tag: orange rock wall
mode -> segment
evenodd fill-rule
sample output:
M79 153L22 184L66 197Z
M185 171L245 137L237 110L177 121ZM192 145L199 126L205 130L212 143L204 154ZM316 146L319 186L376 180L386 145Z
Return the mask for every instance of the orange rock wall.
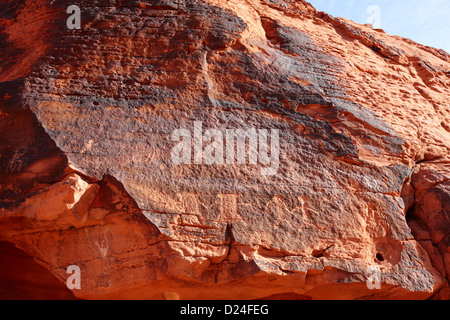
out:
M0 8L0 239L16 246L64 283L68 277L67 266L76 265L81 269L82 287L72 293L82 299L162 299L174 296L184 299L256 299L280 297L302 299L448 299L449 268L450 140L450 54L318 11L302 0L242 0L80 1L82 29L67 30L67 1L4 1ZM188 165L175 164L171 157L174 131L184 128L194 135L194 122L202 122L203 134L210 128L225 134L227 130L277 130L280 152L275 175L261 175L263 164L196 164L194 157ZM370 290L366 283L370 266L381 270L381 289Z

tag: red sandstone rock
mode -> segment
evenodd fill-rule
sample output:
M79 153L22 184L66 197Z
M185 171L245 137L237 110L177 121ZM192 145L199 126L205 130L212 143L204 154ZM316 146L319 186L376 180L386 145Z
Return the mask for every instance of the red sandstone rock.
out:
M241 0L79 1L82 12L82 30L67 30L66 1L6 1L0 8L0 202L0 240L16 246L64 283L69 265L80 266L83 287L72 291L77 298L204 299L449 299L450 265L449 241L450 167L450 57L447 53L319 12L302 0ZM194 164L176 166L170 156L176 143L171 138L174 131L183 127L193 133L195 121L202 122L204 130L251 129L276 129L280 134L279 166L274 176L261 175L261 165ZM368 268L375 266L381 269L381 290L368 290ZM0 287L2 297L21 298L18 286ZM33 298L46 297L38 287ZM5 257L2 268L15 261ZM16 274L8 280L21 278Z

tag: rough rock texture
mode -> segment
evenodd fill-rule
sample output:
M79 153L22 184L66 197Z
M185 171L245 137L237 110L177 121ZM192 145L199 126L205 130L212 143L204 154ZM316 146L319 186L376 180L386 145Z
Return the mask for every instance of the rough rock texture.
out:
M8 251L14 244L52 274L64 283L69 265L80 266L82 289L72 291L77 298L206 299L449 299L450 246L450 54L319 12L302 0L163 0L159 1L95 0L83 1L3 0L0 4L0 237ZM201 121L204 129L278 129L280 134L280 153L278 173L269 177L260 173L262 165L195 164L177 165L171 160L172 134L176 129L194 130L194 121ZM68 30L66 8L75 3L82 9L82 30ZM18 273L0 286L1 297L24 297L12 279L20 279ZM366 283L369 266L381 268L381 290L369 290ZM35 297L46 297L43 290L36 289ZM6 257L0 264L17 263ZM71 296L61 289L58 297Z

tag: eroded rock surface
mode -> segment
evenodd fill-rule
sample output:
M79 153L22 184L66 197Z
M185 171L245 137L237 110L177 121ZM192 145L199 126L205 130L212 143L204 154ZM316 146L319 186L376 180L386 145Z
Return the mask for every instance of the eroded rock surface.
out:
M65 271L70 264L81 267L82 290L73 290L75 297L90 299L106 298L255 299L282 297L300 299L448 299L449 268L450 140L450 54L318 11L304 1L227 0L103 1L25 1L4 1L0 6L0 174L0 239L20 248L64 283L69 275ZM279 155L271 175L262 174L269 163L228 164L224 161L196 163L199 156L194 147L189 164L175 164L172 157L174 131L184 129L194 136L196 124L201 123L203 135L211 128L226 136L227 130L276 130L279 134ZM71 4L79 5L82 12L82 30L68 30L66 7ZM381 269L381 289L369 290L366 283L370 266Z

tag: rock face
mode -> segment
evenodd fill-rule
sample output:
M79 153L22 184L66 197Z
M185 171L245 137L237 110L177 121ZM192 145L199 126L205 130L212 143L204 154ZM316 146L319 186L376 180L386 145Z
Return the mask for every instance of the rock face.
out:
M0 235L6 258L14 245L48 271L48 281L68 279L67 267L77 265L81 272L81 289L55 291L59 297L90 299L290 299L449 299L450 270L450 102L450 54L318 11L305 1L283 0L172 0L150 1L105 0L73 1L12 0L0 3ZM68 30L66 8L74 3L81 8L81 29ZM15 298L24 297L12 279L21 280L17 271L1 288L0 296ZM381 288L369 290L370 270L379 270ZM16 259L4 258L0 263L14 265ZM34 298L47 297L36 287Z

